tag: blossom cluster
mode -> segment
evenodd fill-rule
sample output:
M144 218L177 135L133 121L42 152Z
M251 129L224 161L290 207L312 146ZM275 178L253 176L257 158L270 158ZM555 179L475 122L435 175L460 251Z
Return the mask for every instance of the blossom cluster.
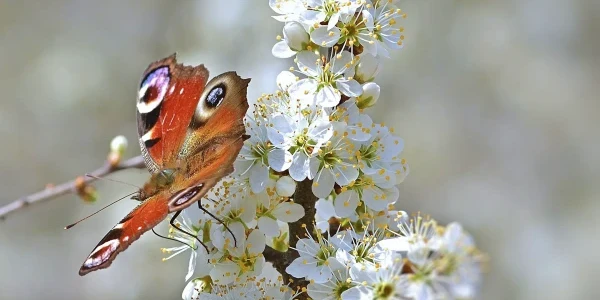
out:
M172 229L169 237L181 242L181 246L163 249L171 257L189 251L191 255L186 279L188 283L182 295L183 299L292 299L300 293L307 293L312 299L468 299L474 296L479 282L482 256L475 248L471 237L456 222L444 227L425 217L408 218L406 213L396 209L400 193L397 187L409 173L408 163L402 157L404 142L390 127L373 121L365 111L379 100L380 88L375 80L382 67L382 60L403 46L404 30L399 24L406 16L392 0L270 0L269 4L276 14L275 19L284 23L282 35L272 49L272 55L281 58L293 58L294 66L276 76L277 91L262 95L247 114L245 122L248 138L234 164L235 172L213 189L202 203L204 213L197 219L183 213L176 226L192 235ZM289 235L297 236L304 233L290 232L288 224L301 221L306 213L304 207L294 201L298 189L297 183L311 181L310 191L314 196L315 216L309 216L316 230L306 230L306 237L291 246ZM285 274L264 275L274 268L262 256L267 246L279 252L296 251L301 255L286 267ZM291 290L281 275L307 280L307 285L298 290Z
M472 237L456 222L444 227L440 226L432 219L418 215L409 219L405 213L400 211L388 219L390 228L362 231L351 229L341 230L330 236L324 236L318 232L316 238L311 237L299 240L297 247L300 256L287 267L286 271L293 277L310 279L307 289L308 295L314 299L412 299L416 300L437 299L469 299L475 297L481 276L481 266L485 258L474 246Z

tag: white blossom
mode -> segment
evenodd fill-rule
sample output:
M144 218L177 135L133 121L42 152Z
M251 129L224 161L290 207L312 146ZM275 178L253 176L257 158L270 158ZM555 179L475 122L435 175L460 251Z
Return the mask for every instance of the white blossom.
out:
M237 247L226 241L224 245L225 252L219 252L212 255L210 261L214 266L210 273L213 282L220 284L228 284L233 282L238 279L243 281L249 277L257 275L261 273L265 260L262 254L266 245L265 235L260 230L252 230L247 236L243 233L244 229L236 223L231 225L231 230L235 233L240 233L240 235L236 234L237 238Z
M281 164L280 160L285 159L272 154L271 153L272 148L267 137L267 132L264 120L256 120L249 116L246 121L246 127L249 134L250 138L246 140L234 165L235 173L242 178L248 178L252 191L256 193L263 190L269 175L269 165L272 164L276 165Z
M366 53L361 55L359 63L353 69L349 70L348 75L351 76L360 83L363 84L368 82L372 82L379 73L382 68L380 60L374 56L370 54Z
M279 14L278 16L274 16L275 19L282 22L296 21L299 20L301 14L306 10L305 6L302 1L296 0L269 0L269 5L275 12Z
M312 105L294 114L289 114L279 113L270 116L270 123L268 129L268 137L274 148L272 156L282 158L273 161L272 167L278 171L284 171L289 169L289 173L292 178L297 181L301 181L310 175L309 170L309 161L325 142L329 140L333 134L333 130L326 114L321 110Z
M324 239L321 234L317 235L318 241L315 241L312 237L298 240L295 248L301 256L297 258L286 268L286 272L294 277L299 278L306 277L317 283L324 283L332 278L334 270L335 270L345 267L336 259L335 255L337 248L326 239Z
M360 283L344 292L342 299L409 299L410 294L408 276L402 274L403 263L402 256L390 251L385 253L382 260L378 262L377 266L369 264L353 265L350 270L350 274L353 280Z
M334 129L332 138L319 151L315 158L310 161L310 171L313 176L313 183L312 190L315 195L320 198L327 197L333 189L336 183L341 186L346 186L356 180L359 174L356 158L354 155L355 151L355 146L351 140L346 135L346 124L342 122L333 122L332 124Z
M339 103L342 94L351 97L356 97L363 93L360 85L356 80L345 77L344 73L355 64L352 54L346 51L335 55L329 62L323 62L322 58L318 55L312 52L306 51L298 52L296 59L298 67L298 71L306 75L308 78L301 79L289 87L290 96L293 100L300 99L308 101L324 107L333 107Z
M363 10L363 17L369 32L366 42L361 43L364 47L365 51L373 55L380 55L385 57L389 57L389 50L397 50L402 47L404 36L402 33L404 29L397 24L405 15L400 12L402 11L386 1L377 1L385 4L374 5Z

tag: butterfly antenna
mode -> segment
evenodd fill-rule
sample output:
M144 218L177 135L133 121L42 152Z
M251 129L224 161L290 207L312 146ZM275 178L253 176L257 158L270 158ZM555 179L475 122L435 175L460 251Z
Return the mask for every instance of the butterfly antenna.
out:
M73 227L83 221L95 215L101 211L118 202L128 197L133 195L138 192L133 192L117 200L116 200L102 208L95 212L71 224L64 227L65 230Z
M96 176L88 173L89 174L85 174L85 176L99 180L103 180L113 182L127 185L133 187L137 188L139 190L142 188L140 187L130 183L113 179L101 177Z

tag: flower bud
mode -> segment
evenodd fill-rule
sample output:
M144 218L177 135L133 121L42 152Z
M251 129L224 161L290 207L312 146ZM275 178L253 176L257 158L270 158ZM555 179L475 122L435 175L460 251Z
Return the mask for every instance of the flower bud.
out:
M361 56L359 64L356 66L354 78L356 80L360 83L363 84L374 80L375 76L379 73L381 69L379 60L373 56L369 54L365 54Z
M362 95L356 98L356 101L358 108L362 109L370 107L374 105L377 101L380 95L380 86L373 82L368 82L362 86L363 91Z
M128 146L128 142L126 137L122 135L119 135L112 139L110 146L111 152L116 152L122 154L125 152Z
M122 156L126 150L128 145L128 142L125 136L120 135L113 138L113 139L110 144L110 152L108 156L108 161L110 165L110 166L115 167L120 163Z
M309 44L309 35L301 24L296 22L289 22L284 26L283 31L284 38L286 42L291 49L295 51L299 51L303 50L305 46Z
M296 182L289 176L283 176L277 180L276 187L276 191L279 196L285 197L289 197L293 195L295 191L296 186Z
M98 196L96 189L92 186L87 183L84 177L80 176L75 179L75 190L77 194L80 198L86 202L91 203L95 202L97 200Z

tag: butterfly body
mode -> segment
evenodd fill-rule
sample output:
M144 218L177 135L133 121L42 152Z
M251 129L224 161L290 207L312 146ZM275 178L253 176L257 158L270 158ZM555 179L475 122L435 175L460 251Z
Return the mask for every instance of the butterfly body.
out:
M83 275L96 270L108 267L119 252L123 251L143 234L161 222L171 213L180 211L199 201L219 180L233 171L233 163L246 139L243 118L248 108L246 93L249 79L243 79L233 72L224 73L207 82L209 73L202 65L194 67L177 64L175 54L164 59L151 64L144 73L138 94L137 113L139 141L145 163L152 176L134 198L142 202L138 206L108 232L84 262L78 274Z

